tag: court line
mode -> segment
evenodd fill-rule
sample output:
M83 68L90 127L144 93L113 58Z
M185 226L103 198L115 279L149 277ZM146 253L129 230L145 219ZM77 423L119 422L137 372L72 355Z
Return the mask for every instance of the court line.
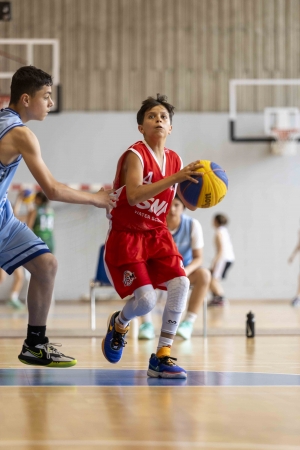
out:
M216 369L216 370L191 369L187 372L200 372L202 373L209 372L229 374L242 374L240 373L248 374L277 375L283 375L294 376L299 377L300 373L273 372L264 372L240 371ZM122 365L119 369L113 368L108 368L111 366L96 366L94 367L88 366L84 367L74 367L66 369L71 372L76 371L85 370L89 370L94 371L98 369L103 369L109 371L109 370L113 371L118 370L121 372L122 370L127 371L137 370L145 372L147 371L147 368L140 369L136 367L132 366L130 368ZM63 370L61 369L48 367L46 366L33 366L29 368L28 367L24 368L24 366L10 367L11 368L5 367L0 367L1 370L18 370L22 371L31 370L42 370L46 369L50 371L57 370ZM278 386L283 386L282 384Z
M181 442L171 441L147 441L103 440L22 440L8 440L6 441L0 441L0 447L7 446L8 449L12 446L61 446L82 446L87 447L102 446L99 448L103 448L111 446L127 446L143 448L144 447L168 447L172 446L174 448L201 448L239 450L299 450L300 446L288 445L244 443L205 442L193 442L185 441Z
M151 387L151 389L156 388L177 388L194 389L199 388L203 389L214 388L249 388L285 388L300 388L300 385L253 385L255 386L247 385L201 385L195 386L177 385L156 385ZM135 385L68 385L70 386L64 385L9 385L5 386L0 384L0 389L7 388L30 388L34 389L39 388L64 388L64 389L68 388L72 389L73 388L110 388L114 387L123 388L145 388L149 389L150 386L144 385L145 386ZM296 448L300 450L300 446Z

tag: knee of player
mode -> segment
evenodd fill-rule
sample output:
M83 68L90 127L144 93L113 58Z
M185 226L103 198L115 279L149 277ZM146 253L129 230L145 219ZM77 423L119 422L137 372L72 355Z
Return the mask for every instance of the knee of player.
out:
M197 276L197 284L199 284L208 286L210 284L211 280L211 272L207 269L200 267L202 268L198 268L196 272Z
M58 265L57 259L56 259L54 255L50 253L47 253L42 255L43 258L44 256L41 266L41 268L45 273L46 274L51 277L55 276L57 271Z
M167 283L168 294L166 306L169 311L179 313L183 312L185 308L187 299L188 289L189 291L190 282L187 277L178 277L173 279Z
M145 315L151 311L152 311L156 304L157 299L157 295L154 289L153 290L145 292L138 298L136 298L136 299L138 303L138 308L136 309L136 313L139 317Z
M167 283L167 288L169 293L172 291L180 293L188 292L190 286L190 282L188 278L185 276L182 276L174 278Z

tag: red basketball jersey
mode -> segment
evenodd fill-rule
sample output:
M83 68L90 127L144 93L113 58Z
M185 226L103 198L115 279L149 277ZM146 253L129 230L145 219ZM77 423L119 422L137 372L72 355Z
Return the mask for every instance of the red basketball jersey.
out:
M177 172L182 169L182 160L175 152L166 148L164 150L164 157L162 171L159 165L155 154L145 141L138 141L126 150L119 160L117 167L116 176L113 185L118 195L116 206L111 213L111 219L112 229L123 231L126 230L140 230L138 231L153 229L166 225L166 217L176 192L177 185L172 186L149 200L140 203L134 206L130 206L127 199L126 190L126 185L120 187L120 177L122 165L125 157L128 151L134 152L140 159L143 169L143 184L150 184L156 182Z

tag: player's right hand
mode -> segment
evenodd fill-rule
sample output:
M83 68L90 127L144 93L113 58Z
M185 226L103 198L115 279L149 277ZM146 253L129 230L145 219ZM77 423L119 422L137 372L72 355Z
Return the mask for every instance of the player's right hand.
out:
M197 179L193 178L193 175L198 177L204 175L200 172L197 172L197 169L204 167L200 162L200 159L196 161L191 163L178 172L177 171L176 177L177 175L177 180L180 184L180 182L188 180L193 182L194 183L198 183Z
M98 192L94 194L96 197L95 206L99 208L106 208L106 210L110 210L116 206L116 195L114 194L115 190L111 189L105 191L102 187Z

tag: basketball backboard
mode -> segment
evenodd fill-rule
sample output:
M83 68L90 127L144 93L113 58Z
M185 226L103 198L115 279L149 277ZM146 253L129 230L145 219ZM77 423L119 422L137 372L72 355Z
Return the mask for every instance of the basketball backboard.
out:
M55 39L0 39L0 97L1 107L5 107L10 93L10 82L13 75L18 68L25 65L34 65L52 75L53 79L52 93L53 92L54 107L50 112L61 112L62 106L60 76L60 47L59 40Z
M231 79L229 87L229 114L230 140L233 142L273 142L277 140L277 135L273 129L292 130L296 132L290 136L299 141L300 137L298 131L300 127L298 106L300 103L300 79ZM237 129L238 124L242 122L242 117L244 113L257 113L258 117L250 135L243 132L238 136ZM259 122L262 126L256 126Z

